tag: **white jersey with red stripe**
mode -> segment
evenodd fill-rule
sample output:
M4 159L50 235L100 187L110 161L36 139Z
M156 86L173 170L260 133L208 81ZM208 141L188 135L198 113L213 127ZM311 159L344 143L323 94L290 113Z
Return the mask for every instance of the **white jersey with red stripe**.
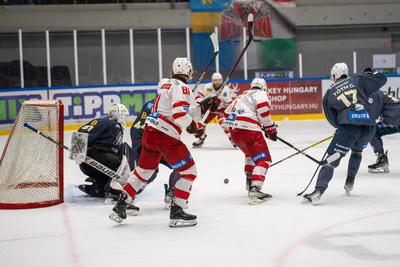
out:
M193 119L189 113L189 106L192 101L191 90L188 85L177 79L172 78L170 79L162 79L158 85L158 92L151 114L147 116L146 124L174 138L179 139L183 129L185 129L190 125Z
M229 87L225 86L220 94L218 98L221 102L218 108L219 109L223 109L227 107L233 100L236 96L236 93L232 90ZM208 83L198 90L195 98L196 102L200 102L204 99L215 96L217 94L217 90L214 89L213 83Z
M262 128L269 126L273 124L271 117L271 101L269 96L267 92L263 90L257 89L251 89L246 91L245 91L240 95L226 108L225 112L228 116L225 120L224 124L228 127L245 129L250 130L258 131Z

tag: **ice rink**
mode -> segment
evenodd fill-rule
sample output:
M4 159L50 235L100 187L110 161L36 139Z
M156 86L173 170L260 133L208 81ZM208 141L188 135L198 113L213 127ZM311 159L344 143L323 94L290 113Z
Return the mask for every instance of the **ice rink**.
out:
M142 209L138 217L128 217L124 224L118 225L108 219L112 206L104 204L102 200L86 197L75 187L86 179L73 161L68 160L65 152L65 203L54 207L29 210L0 210L0 267L33 266L43 267L52 266L217 266L325 267L329 266L362 267L400 267L400 163L400 135L384 136L385 148L389 149L390 174L368 174L367 165L376 161L370 146L365 151L352 196L345 196L343 187L346 175L348 155L336 171L334 177L320 204L314 206L301 204L302 198L295 195L307 184L316 167L315 163L302 156L297 156L269 169L263 191L274 195L272 201L256 206L248 206L243 170L244 156L240 151L233 149L219 126L211 124L208 128L208 137L202 149L190 149L197 164L199 174L194 184L188 212L198 215L198 226L189 228L175 229L168 228L169 212L163 209L164 185L169 175L169 170L162 166L158 177L136 200L136 205ZM286 121L279 126L279 135L299 147L305 147L332 134L333 130L326 121ZM293 153L292 149L279 142L269 142L272 156L275 161ZM318 158L322 156L328 143L309 150L310 154ZM184 140L190 147L194 137L185 135ZM0 137L0 148L2 152L6 138ZM70 132L66 132L65 139L69 146ZM228 185L223 182L224 178L230 179Z

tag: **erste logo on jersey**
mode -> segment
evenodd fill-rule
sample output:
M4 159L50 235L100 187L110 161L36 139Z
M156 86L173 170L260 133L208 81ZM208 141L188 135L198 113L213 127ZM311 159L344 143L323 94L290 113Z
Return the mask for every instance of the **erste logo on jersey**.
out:
M267 157L267 153L266 152L262 152L252 157L253 162L256 162Z
M349 112L349 120L352 121L369 121L370 119L369 113L366 111L353 111Z

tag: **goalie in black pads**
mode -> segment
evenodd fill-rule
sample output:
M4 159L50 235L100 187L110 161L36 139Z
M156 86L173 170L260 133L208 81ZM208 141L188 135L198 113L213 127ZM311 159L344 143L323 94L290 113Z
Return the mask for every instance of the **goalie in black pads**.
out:
M304 195L303 203L318 202L321 196L327 188L329 183L333 176L334 170L339 164L341 159L351 150L351 155L349 160L347 176L346 182L344 188L348 194L353 188L354 180L359 168L362 157L362 152L372 138L375 132L375 121L380 105L371 96L385 84L387 79L383 74L377 73L373 73L370 68L365 69L364 73L348 76L348 66L344 63L336 63L331 70L331 78L334 82L327 91L323 99L323 108L328 121L336 130L335 135L330 144L327 151L327 160L329 163L323 165L319 173L315 189L312 193Z
M87 135L87 151L81 148L77 149L76 140L77 135L73 135L71 149L72 151L71 156L79 166L82 172L89 177L85 181L92 184L82 184L78 186L80 190L93 197L118 197L120 192L110 187L111 178L105 174L84 163L85 155L90 157L103 164L113 170L117 172L123 162L123 158L125 158L133 164L132 150L129 145L123 142L123 132L129 113L126 107L121 104L114 104L109 111L107 115L92 120L80 128L78 131L79 136Z

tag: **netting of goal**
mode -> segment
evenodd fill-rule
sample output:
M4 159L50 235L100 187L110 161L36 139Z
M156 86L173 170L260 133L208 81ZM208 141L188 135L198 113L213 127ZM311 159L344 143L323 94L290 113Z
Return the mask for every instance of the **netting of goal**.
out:
M24 102L12 127L11 132L6 142L0 161L0 209L13 209L36 208L54 205L63 202L63 151L61 147L53 143L34 132L24 127L24 123L27 123L58 142L63 144L63 104L59 101L46 101L33 100Z

